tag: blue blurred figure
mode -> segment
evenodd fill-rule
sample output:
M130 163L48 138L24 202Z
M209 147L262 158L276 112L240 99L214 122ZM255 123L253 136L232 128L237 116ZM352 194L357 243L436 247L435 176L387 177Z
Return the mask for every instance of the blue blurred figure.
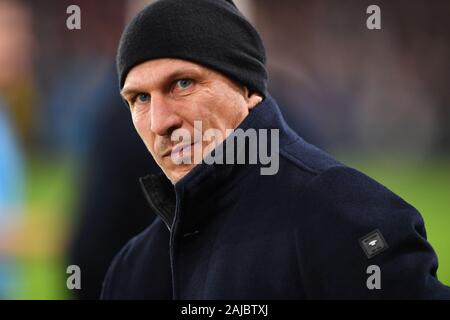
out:
M18 284L17 269L14 264L13 257L7 247L8 241L8 237L15 228L21 217L23 211L24 197L24 168L23 159L12 128L4 101L0 99L0 242L6 248L0 247L0 298L6 298L15 290Z

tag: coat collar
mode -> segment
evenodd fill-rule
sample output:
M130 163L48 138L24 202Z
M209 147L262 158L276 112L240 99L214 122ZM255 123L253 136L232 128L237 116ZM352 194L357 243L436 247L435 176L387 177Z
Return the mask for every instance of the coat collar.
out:
M146 198L152 209L163 221L169 230L172 230L175 220L182 220L188 230L192 228L206 218L205 215L212 210L177 210L183 204L191 207L195 207L197 203L207 202L212 205L211 199L221 190L229 190L230 187L236 187L234 183L249 172L250 165L237 164L236 160L238 156L238 152L246 152L242 150L236 150L233 164L207 164L203 162L194 167L190 172L174 185L161 173L147 176L139 179ZM238 127L244 131L251 128L256 129L280 129L280 147L284 140L289 139L288 131L292 130L286 124L274 99L268 94L265 99L255 107ZM234 136L232 135L223 142L222 148L217 147L214 151L219 150L225 150L226 143ZM184 216L182 217L175 217L176 213ZM214 202L214 207L218 204Z

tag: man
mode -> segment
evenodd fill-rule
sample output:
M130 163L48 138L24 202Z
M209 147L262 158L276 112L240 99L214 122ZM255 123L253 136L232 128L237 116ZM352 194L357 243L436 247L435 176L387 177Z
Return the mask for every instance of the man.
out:
M158 217L150 227L129 242L114 259L104 282L102 299L332 299L355 298L359 299L396 298L431 299L450 298L450 290L436 279L437 258L426 238L422 219L416 210L384 187L356 170L346 167L315 147L307 143L287 126L276 103L267 91L264 47L258 34L229 0L162 0L147 7L133 19L122 36L117 61L122 95L129 106L134 126L166 176L150 176L141 180L148 201ZM250 138L237 143L239 135L251 130L264 134L271 130L277 133L264 140L260 134L256 154ZM266 148L271 149L276 171L265 174L267 162L249 163L248 159L255 157L261 160ZM195 139L179 142L180 130ZM213 129L217 138L212 144L205 136ZM195 162L196 150L202 150L202 163ZM202 139L197 138L200 129ZM247 162L242 163L242 154Z

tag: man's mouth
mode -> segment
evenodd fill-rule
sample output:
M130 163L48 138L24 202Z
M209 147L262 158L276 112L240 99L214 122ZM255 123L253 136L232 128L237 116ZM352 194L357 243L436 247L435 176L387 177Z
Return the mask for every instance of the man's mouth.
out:
M173 156L183 157L186 156L187 153L190 153L191 149L194 144L195 143L191 143L191 144L182 145L178 145L173 148L171 154Z
M191 155L193 148L198 142L194 142L190 144L178 145L174 147L170 148L166 151L163 153L162 158L170 156L172 157L183 158Z

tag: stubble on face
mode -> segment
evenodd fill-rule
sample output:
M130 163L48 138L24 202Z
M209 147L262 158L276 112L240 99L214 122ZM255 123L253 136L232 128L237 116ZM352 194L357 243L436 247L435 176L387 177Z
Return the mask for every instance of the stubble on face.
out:
M184 142L172 141L173 134L178 130L183 130L191 136L191 143L200 143L203 151L202 157L206 156L211 151L211 142L198 139L194 142L194 137L202 137L204 132L209 129L215 129L221 131L224 140L229 129L235 129L247 116L250 108L254 106L245 95L245 88L219 73L195 63L177 59L159 59L146 62L135 67L128 74L121 94L129 104L134 125L138 133L155 160L174 185L196 165L192 149L179 147ZM191 164L175 164L171 156L174 152L181 152L180 156L191 156ZM202 127L202 132L195 132L195 121L201 121ZM215 145L223 141L214 141Z

